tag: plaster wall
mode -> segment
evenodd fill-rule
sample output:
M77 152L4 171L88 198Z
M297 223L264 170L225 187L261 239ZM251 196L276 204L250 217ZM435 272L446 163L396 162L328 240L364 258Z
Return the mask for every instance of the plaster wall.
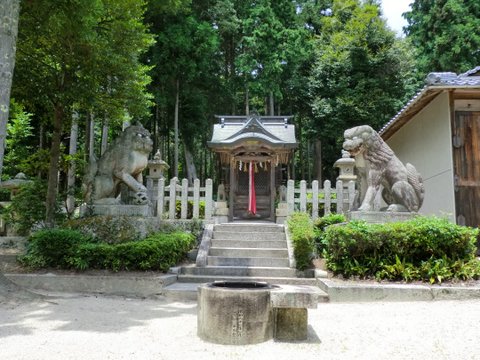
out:
M449 97L448 92L444 92L439 95L392 136L386 141L401 161L413 164L423 177L425 188L425 197L420 213L426 215L448 216L453 222L455 218L455 202L453 176L453 160L451 142L451 131Z

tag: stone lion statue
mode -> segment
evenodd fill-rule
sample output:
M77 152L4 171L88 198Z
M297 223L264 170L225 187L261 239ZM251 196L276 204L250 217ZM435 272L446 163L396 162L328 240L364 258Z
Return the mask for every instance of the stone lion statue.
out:
M98 161L94 158L91 159L85 176L84 185L85 201L88 203L92 202L98 204L119 204L117 198L120 193L120 184L124 182L135 194L134 199L134 203L139 204L148 204L147 190L143 183L142 171L147 167L149 154L152 150L153 143L150 137L150 133L140 125L134 125L126 128L123 132L105 152Z
M405 165L398 159L392 150L383 140L377 132L367 125L363 125L349 129L344 132L344 139L343 148L353 156L362 169L360 176L366 184L364 195L359 211L370 211L374 210L374 202L378 193L383 186L382 197L388 206L387 211L402 211L417 212L420 208L423 202L424 196L424 187L422 178L413 165L408 163Z

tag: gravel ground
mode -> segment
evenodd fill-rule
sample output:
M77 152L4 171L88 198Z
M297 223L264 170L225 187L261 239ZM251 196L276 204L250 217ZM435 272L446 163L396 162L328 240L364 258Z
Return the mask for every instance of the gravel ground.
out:
M334 303L320 304L317 310L309 310L309 339L303 342L291 343L269 341L258 345L240 346L226 346L207 343L196 337L196 303L190 302L181 303L164 300L74 295L54 296L47 301L14 306L0 305L0 359L34 359L157 359L250 359L300 360L305 359L436 359L480 359L479 335L480 331L480 300L471 301L387 303Z

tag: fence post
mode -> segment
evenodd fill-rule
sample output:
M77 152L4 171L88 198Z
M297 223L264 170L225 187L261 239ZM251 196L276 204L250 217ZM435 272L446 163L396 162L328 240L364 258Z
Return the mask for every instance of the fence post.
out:
M206 181L205 188L206 186L205 193L205 220L210 220L212 217L212 206L213 198L212 200L213 188L213 184L212 179L207 179Z
M339 214L343 214L344 212L344 208L343 197L344 199L343 192L343 184L341 180L338 180L336 183L337 204L337 207L336 212Z
M200 192L200 181L199 179L195 179L194 181L193 200L193 218L199 219L199 212Z
M331 182L328 180L327 179L324 183L324 203L325 205L324 210L324 214L325 216L330 214L331 212Z
M184 178L182 181L181 200L181 219L186 219L187 217L188 203L188 179Z
M318 195L319 191L318 186L318 180L313 180L312 183L312 218L314 221L317 217L318 219Z
M290 215L295 212L294 211L295 207L294 208L295 191L294 184L294 180L288 180L287 187L287 216Z
M161 219L163 214L164 208L164 194L165 188L164 190L165 184L165 179L161 178L158 183L158 187L157 204L157 216L160 220Z
M170 221L175 219L176 211L176 186L177 178L175 177L170 180L169 203L169 217Z
M349 181L348 186L348 211L351 211L353 208L355 200L355 182L353 181Z
M306 182L305 180L301 180L300 183L300 211L302 212L306 212L307 195L306 190Z

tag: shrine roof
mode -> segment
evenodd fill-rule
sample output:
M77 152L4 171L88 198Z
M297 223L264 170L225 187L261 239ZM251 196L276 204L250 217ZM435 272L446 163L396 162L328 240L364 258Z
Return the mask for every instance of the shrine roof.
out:
M289 124L288 121L292 116L264 116L253 115L249 116L216 116L220 123L214 125L212 138L208 145L213 148L233 146L247 140L259 140L267 143L272 146L288 147L293 148L297 147L295 135L295 128L293 124Z

